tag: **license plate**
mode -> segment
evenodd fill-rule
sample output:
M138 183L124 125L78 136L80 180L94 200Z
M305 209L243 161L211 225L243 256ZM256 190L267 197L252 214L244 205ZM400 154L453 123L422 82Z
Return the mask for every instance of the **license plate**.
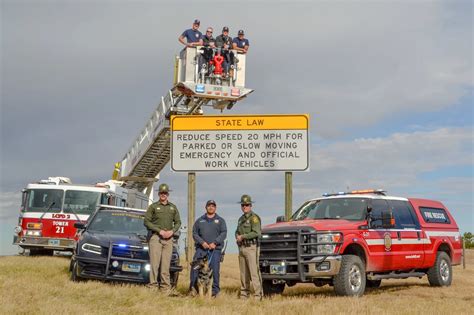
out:
M124 262L122 265L122 271L131 272L140 272L141 268L141 264L136 263L132 263Z
M48 245L51 246L59 246L60 244L60 240L55 239L52 239L48 240Z
M272 274L281 275L286 274L286 265L283 265L280 264L276 265L270 265L270 274Z

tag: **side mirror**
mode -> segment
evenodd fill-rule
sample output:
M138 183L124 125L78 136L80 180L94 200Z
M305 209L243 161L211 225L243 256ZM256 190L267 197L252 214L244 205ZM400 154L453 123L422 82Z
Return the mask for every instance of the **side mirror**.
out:
M283 222L285 222L286 221L285 216L278 216L276 219L276 223Z
M382 217L382 228L394 228L395 226L395 218L394 220L393 214L391 210L387 210L389 211L382 211L381 215Z
M74 227L78 229L78 230L82 230L85 229L85 224L81 222L75 222L74 225Z

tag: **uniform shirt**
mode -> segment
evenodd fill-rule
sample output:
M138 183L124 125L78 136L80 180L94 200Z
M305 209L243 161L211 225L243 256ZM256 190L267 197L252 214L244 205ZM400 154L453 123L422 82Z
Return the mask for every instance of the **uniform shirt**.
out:
M252 212L250 212L242 215L239 219L236 232L236 236L241 235L243 239L251 240L261 237L261 221L258 215Z
M210 44L210 42L215 42L215 40L212 35L209 37L206 35L205 35L202 37L203 41L203 45L205 46L209 46Z
M193 237L195 242L197 246L205 242L209 244L213 243L217 244L216 249L222 249L227 235L227 229L225 220L221 217L219 215L215 214L213 218L209 218L206 213L204 215L197 219L193 227Z
M198 30L188 29L189 30L185 30L182 34L182 36L186 38L188 44L189 43L199 42L199 40L203 37L202 33Z
M154 232L158 233L162 230L171 230L175 233L179 230L181 226L181 222L179 212L177 208L173 203L169 202L165 205L160 202L155 202L149 206L146 212L144 220L144 225L150 230Z
M217 36L216 39L216 43L215 41L216 47L220 48L224 47L224 44L227 44L229 49L233 48L232 47L232 38L229 36L225 36L221 34L222 35Z
M234 38L232 42L237 44L237 47L242 48L246 47L244 46L249 46L249 43L248 39L245 38L241 40L237 37L235 38Z

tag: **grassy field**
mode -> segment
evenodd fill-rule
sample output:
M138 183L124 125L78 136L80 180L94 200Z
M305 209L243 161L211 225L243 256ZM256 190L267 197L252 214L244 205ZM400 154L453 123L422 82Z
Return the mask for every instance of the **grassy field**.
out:
M454 277L452 286L447 288L433 288L428 285L427 279L385 280L381 288L367 291L363 297L357 298L336 297L329 286L318 288L311 284L299 285L286 289L283 295L259 302L251 300L239 300L237 296L239 288L238 264L236 255L227 255L221 271L221 282L222 294L216 299L209 300L187 297L167 297L158 292L139 285L123 285L103 283L98 281L89 281L81 283L70 282L68 270L69 257L26 257L20 256L0 257L0 314L35 313L45 314L86 313L106 314L111 313L121 314L155 313L189 314L314 314L318 313L371 314L472 314L474 310L474 250L467 250L467 265L464 271L461 266L454 267ZM188 274L186 270L181 275L178 287L180 293L185 294L188 284Z

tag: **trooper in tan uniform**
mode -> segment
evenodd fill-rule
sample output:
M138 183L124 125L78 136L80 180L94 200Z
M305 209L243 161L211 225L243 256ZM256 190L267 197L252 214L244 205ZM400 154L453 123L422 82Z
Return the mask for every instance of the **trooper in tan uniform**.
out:
M255 299L262 300L262 285L261 276L259 268L259 239L261 235L261 219L252 210L252 201L250 195L242 195L240 203L243 214L239 219L237 229L235 234L238 247L239 247L239 262L241 285L240 298L248 298L250 294L250 282L252 285Z
M181 223L179 212L176 206L172 203L168 201L169 192L169 188L167 184L161 184L159 187L159 201L154 203L149 206L145 215L144 223L149 231L149 246L150 266L150 281L149 286L153 287L158 285L157 280L159 268L160 270L160 288L165 290L171 293L170 276L170 267L173 245L173 234L179 230Z

